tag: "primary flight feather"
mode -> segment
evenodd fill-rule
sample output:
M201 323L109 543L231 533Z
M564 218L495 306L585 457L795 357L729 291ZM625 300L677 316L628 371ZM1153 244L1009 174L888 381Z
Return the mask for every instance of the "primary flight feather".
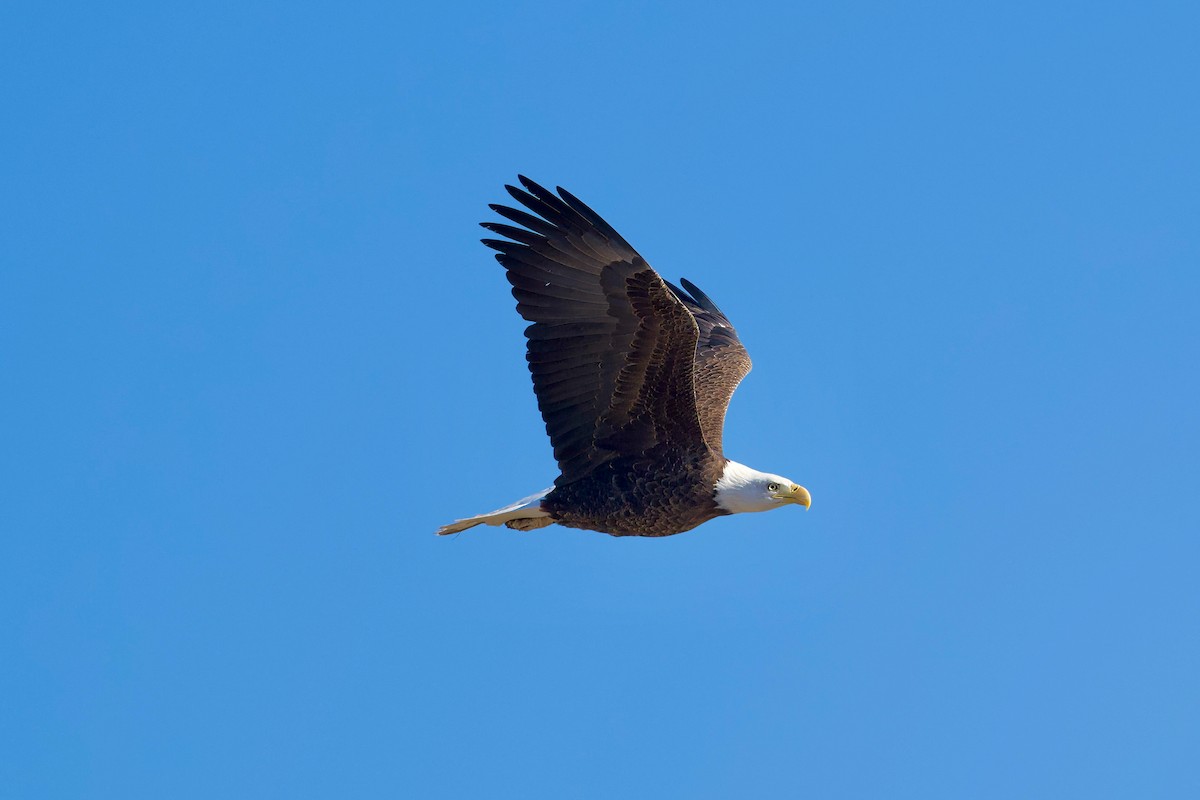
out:
M731 323L709 297L685 279L680 288L663 280L620 234L583 202L559 186L556 194L520 175L523 189L506 185L507 192L528 211L492 204L491 209L520 227L492 221L480 225L505 239L482 239L505 269L519 313L526 320L527 358L537 400L561 474L549 489L491 513L459 520L437 530L443 536L483 523L527 530L555 523L622 536L665 536L683 532L723 514L767 510L789 504L810 505L809 491L785 477L753 470L722 455L722 429L730 397L752 364Z

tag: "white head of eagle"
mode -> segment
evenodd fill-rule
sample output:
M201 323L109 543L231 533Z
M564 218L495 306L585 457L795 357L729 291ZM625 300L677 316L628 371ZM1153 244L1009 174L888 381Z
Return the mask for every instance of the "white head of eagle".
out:
M805 488L782 476L761 472L731 460L726 463L722 476L715 486L715 501L722 510L731 513L738 513L766 511L789 504L798 504L808 508L811 503L811 497Z

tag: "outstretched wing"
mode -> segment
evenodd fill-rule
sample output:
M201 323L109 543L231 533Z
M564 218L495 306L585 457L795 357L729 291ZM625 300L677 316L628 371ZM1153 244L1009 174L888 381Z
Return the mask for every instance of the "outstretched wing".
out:
M489 207L522 227L486 222L482 226L513 241L484 239L506 270L520 315L532 323L526 330L528 362L537 399L562 475L560 485L582 477L601 464L621 455L637 455L663 444L694 448L705 447L692 380L699 329L693 315L638 253L596 213L560 186L555 194L520 175L525 191L507 185L510 195L537 216L498 204Z
M683 289L667 283L675 295L691 312L698 326L699 335L695 361L694 378L698 412L706 442L715 452L722 452L723 425L729 402L736 388L751 369L751 360L729 320L708 296L687 280L682 279Z

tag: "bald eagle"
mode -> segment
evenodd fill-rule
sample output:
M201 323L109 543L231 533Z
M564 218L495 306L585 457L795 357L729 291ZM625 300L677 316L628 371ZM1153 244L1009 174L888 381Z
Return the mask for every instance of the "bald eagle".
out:
M524 190L506 185L507 192L529 212L493 203L489 208L521 228L492 221L480 225L505 239L482 239L505 269L519 313L526 321L527 359L539 407L561 473L552 487L496 511L455 521L436 531L443 536L483 523L527 531L554 523L621 536L666 536L684 532L721 515L768 510L792 504L810 507L810 492L787 478L755 470L723 456L722 431L729 399L752 364L730 321L706 294L684 279L681 288L663 280L617 231L588 206L559 186L556 194L519 175Z

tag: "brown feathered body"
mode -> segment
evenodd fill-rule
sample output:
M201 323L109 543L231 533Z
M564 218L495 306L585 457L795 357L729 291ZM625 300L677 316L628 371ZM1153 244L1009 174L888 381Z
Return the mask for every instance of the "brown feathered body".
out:
M613 535L666 536L684 532L727 512L720 509L714 500L714 487L723 470L724 460L709 452L692 452L677 449L655 448L640 456L626 456L608 462L582 478L555 486L541 504L555 522L570 527L601 531Z

